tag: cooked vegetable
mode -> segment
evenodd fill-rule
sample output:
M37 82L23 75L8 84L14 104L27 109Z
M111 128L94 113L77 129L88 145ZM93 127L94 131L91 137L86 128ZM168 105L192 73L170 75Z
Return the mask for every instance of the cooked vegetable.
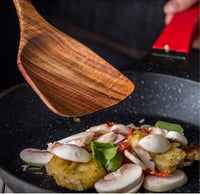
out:
M23 161L32 166L40 166L38 167L44 166L48 163L53 156L53 154L46 150L41 150L32 148L28 148L23 150L20 152L20 157Z
M162 172L158 172L152 171L148 169L146 170L144 170L145 175L146 174L153 175L157 176L162 177L172 176L172 174Z
M147 169L147 166L137 157L135 153L131 153L127 150L125 150L124 153L125 156L131 161L139 166L144 169Z
M46 166L46 169L48 174L53 176L57 184L68 189L76 191L81 191L86 190L92 188L94 188L94 183L103 178L106 174L104 168L98 169L100 168L97 168L96 164L92 158L88 163L80 163L62 159L56 156L54 156L51 160Z
M157 154L153 160L154 160L156 168L159 172L170 173L171 173L176 170L176 168L182 164L183 164L184 159L186 155L184 151L176 146L180 145L176 143L172 143L171 149L164 153L158 154Z
M138 144L144 149L151 152L156 153L163 153L170 149L171 145L168 140L164 137L160 135L156 134L150 134L146 136L140 140Z
M141 130L134 130L134 132L128 137L128 141L133 147L137 147L140 145L138 144L141 139L146 136L149 135L148 133L140 131Z
M119 146L117 151L119 154L123 154L125 150L127 150L131 152L133 148L132 147L128 142L120 142L115 145Z
M148 168L152 171L156 170L155 169L155 164L153 160L148 152L141 148L134 148L134 150L136 153L144 163L146 166Z
M137 187L138 191L140 187L139 188L136 186L140 185L141 187L141 182L143 178L142 168L141 168L135 164L124 164L124 165L120 167L117 171L107 174L104 178L99 181L95 183L95 189L99 192L106 193L110 192L109 193L123 192L123 193L127 192L136 187Z
M82 162L86 163L91 159L91 155L84 149L74 144L63 144L56 142L54 142L50 147L49 145L48 151L49 151L55 155L63 159L69 160L77 162Z
M172 190L177 188L183 185L187 182L187 177L184 172L180 170L176 170L173 174L172 176L164 177L160 177L152 175L149 175L145 176L144 181L143 187L149 191L156 192L164 192Z
M160 129L165 129L169 131L176 131L182 134L183 136L184 134L184 132L182 127L180 126L182 125L170 123L162 121L157 121L155 125L155 127L162 128Z
M166 136L167 139L170 139L180 143L184 146L185 146L189 143L188 142L184 135L180 134L179 132L173 131L169 131Z
M118 148L113 142L109 143L103 143L97 142L93 141L95 142L91 142L92 150L92 154L94 159L96 163L98 168L102 168L103 166L104 165L108 171L114 171L118 169L121 165L123 158L123 156L118 154L117 152Z
M185 153L186 151L186 155L185 159L190 160L198 160L199 162L200 158L200 145L197 143L190 143L189 145L184 148Z

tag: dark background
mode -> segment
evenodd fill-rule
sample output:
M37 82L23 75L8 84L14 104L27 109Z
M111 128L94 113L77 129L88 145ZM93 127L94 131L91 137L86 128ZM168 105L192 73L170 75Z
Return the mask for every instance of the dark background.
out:
M33 0L32 2L42 16L52 24L69 35L79 40L91 48L119 70L128 65L134 67L134 63L146 53L151 50L152 46L158 37L164 27L164 18L163 7L167 0ZM12 0L3 0L1 3L1 50L0 79L0 92L16 84L25 82L25 81L18 69L16 61L19 41L19 25L17 16ZM199 50L192 50L189 57L190 63L194 70L199 74Z

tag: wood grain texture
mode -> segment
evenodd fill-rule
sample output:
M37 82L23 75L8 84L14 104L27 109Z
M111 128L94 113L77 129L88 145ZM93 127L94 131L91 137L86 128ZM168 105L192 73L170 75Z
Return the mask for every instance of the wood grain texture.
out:
M34 8L30 0L13 0L18 14L20 25L21 35L18 53L17 62L19 68L23 76L47 106L54 112L63 116L74 116L87 114L101 110L114 105L125 99L133 91L135 86L130 80L90 49L74 39L58 30L43 19Z

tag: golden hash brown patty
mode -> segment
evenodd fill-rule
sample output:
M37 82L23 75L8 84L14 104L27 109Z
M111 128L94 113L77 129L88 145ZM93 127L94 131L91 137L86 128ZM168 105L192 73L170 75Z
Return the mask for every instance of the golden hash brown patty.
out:
M183 162L186 155L184 151L182 149L178 148L179 144L180 143L171 143L171 147L167 152L160 154L156 154L154 157L155 166L159 172L170 173L174 172L175 171L177 167L181 166L181 165Z
M53 176L57 184L68 189L77 191L81 191L89 189L94 188L94 183L101 179L105 176L106 173L104 168L98 169L94 160L92 159L87 163L81 163L65 160L60 158L56 156L54 156L46 166L46 169L48 174Z
M200 158L200 145L197 143L190 143L190 144L186 146L184 150L186 153L186 158L184 159L191 160L198 160L199 162Z

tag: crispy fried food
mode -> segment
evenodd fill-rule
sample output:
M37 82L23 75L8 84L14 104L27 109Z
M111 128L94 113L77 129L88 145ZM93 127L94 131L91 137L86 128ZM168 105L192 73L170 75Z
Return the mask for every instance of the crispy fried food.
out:
M94 160L92 159L87 163L81 163L65 160L60 158L56 156L54 156L46 166L46 169L48 174L53 176L57 184L68 189L77 191L81 191L89 189L94 188L94 183L101 179L105 176L106 172L103 168L99 169L98 169Z
M156 169L160 172L169 173L171 173L175 171L177 167L181 166L181 164L183 164L184 159L186 155L186 153L181 149L177 147L181 144L177 143L171 143L171 147L167 152L160 154L152 155L154 160Z
M136 130L132 133L133 134L129 136L128 141L133 147L139 147L139 146L138 142L144 137L148 135L149 134L138 130Z
M200 145L197 143L191 143L185 147L184 150L186 152L186 156L185 159L190 160L198 160L199 162L200 158Z

